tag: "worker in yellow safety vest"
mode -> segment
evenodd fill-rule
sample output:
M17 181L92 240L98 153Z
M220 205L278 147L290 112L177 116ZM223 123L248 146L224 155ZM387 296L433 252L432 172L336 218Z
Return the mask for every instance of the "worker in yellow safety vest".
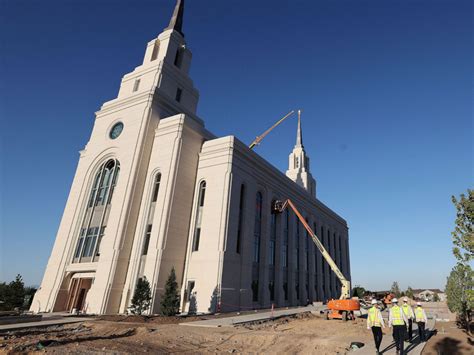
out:
M412 324L414 319L414 315L412 307L408 304L408 298L406 297L404 297L403 302L402 309L408 321L408 338L409 342L412 342Z
M401 307L398 306L398 301L395 297L391 301L393 306L389 309L389 327L393 327L393 337L395 341L396 349L397 354L403 355L404 351L404 341L406 333L406 324L408 324L408 321Z
M415 320L417 323L420 342L422 342L426 341L425 334L425 326L427 322L427 319L426 314L420 302L417 302L417 306L415 309Z
M381 312L378 307L378 303L376 299L372 299L371 303L372 307L368 310L367 323L367 329L371 329L373 334L376 350L377 355L381 354L379 349L383 337L382 328L385 328L384 321Z

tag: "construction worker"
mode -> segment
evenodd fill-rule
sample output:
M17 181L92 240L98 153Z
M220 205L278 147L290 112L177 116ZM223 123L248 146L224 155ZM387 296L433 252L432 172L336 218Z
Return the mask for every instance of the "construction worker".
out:
M415 320L417 323L420 341L421 342L422 342L426 341L425 334L425 326L427 322L427 319L426 314L420 302L417 302L417 306L415 309Z
M393 337L395 341L396 349L397 354L403 355L404 351L404 341L406 333L406 324L408 324L408 321L401 307L398 306L398 301L396 297L391 300L392 306L389 311L389 327L393 327Z
M404 297L403 302L402 309L405 315L408 320L408 339L410 343L412 340L412 324L415 317L414 316L413 310L411 306L408 303L408 298L406 297Z
M382 328L386 328L385 327L381 312L378 307L378 303L376 299L372 299L371 303L372 307L368 310L367 323L367 329L371 329L372 331L376 348L376 354L379 355L380 353L380 347L383 337Z

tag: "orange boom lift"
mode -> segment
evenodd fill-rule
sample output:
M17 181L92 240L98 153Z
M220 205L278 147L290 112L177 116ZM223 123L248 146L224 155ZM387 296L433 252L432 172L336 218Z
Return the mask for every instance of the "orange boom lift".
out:
M316 235L312 230L291 200L287 199L284 203L281 201L275 201L272 207L274 213L282 213L288 206L292 209L311 237L314 243L320 251L325 259L340 281L342 285L341 290L341 297L337 300L330 300L327 305L329 311L327 315L327 319L341 319L345 321L350 317L353 317L353 312L360 309L359 300L351 299L350 294L351 287L350 286L350 282L347 280Z

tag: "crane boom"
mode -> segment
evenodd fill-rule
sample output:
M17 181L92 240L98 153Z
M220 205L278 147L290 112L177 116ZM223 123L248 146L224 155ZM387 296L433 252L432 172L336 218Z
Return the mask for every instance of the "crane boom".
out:
M320 251L322 255L325 259L331 268L339 279L342 285L341 290L341 294L340 299L350 299L350 281L347 280L339 268L311 228L290 199L288 199L283 203L280 201L276 201L274 207L273 206L274 211L281 213L289 206L293 211L296 215L307 231L311 237L314 243Z
M265 136L269 134L272 130L295 112L293 109L292 111L291 111L279 120L268 129L261 135L256 137L256 138L249 146L250 149L252 149L262 141Z

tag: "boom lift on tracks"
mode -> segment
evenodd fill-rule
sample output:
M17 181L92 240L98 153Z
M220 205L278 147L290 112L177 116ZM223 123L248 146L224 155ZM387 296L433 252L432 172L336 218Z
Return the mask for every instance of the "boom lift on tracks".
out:
M351 299L350 294L351 290L350 283L345 277L329 254L301 214L291 200L288 198L285 202L279 201L275 201L272 207L274 213L282 213L287 207L291 208L305 228L311 237L314 243L322 254L325 259L338 278L342 285L340 298L337 300L330 300L327 304L328 309L327 318L330 319L341 319L345 321L350 317L353 317L353 312L356 310L360 310L360 306L359 301L355 299Z

